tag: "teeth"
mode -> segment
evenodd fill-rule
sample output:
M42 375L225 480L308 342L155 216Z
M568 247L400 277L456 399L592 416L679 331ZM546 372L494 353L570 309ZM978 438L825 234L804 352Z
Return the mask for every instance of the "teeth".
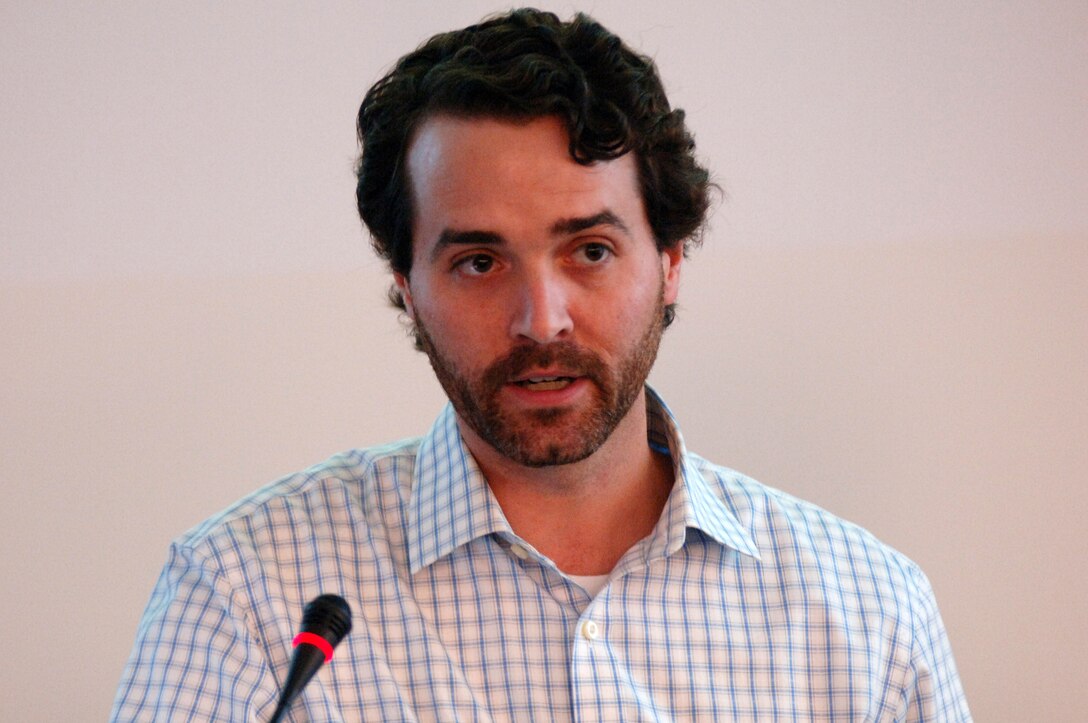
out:
M528 385L529 388L536 391L551 391L564 388L569 384L569 380L563 380L557 379L552 381L532 382Z
M534 391L552 391L562 389L569 385L572 381L568 378L560 377L534 377L522 382L521 385Z

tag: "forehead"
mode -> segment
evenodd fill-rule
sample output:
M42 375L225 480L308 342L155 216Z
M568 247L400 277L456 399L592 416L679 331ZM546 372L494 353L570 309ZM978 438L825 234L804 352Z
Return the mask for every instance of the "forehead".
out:
M407 162L413 202L413 237L424 246L445 229L474 229L532 235L564 218L593 215L607 209L633 228L645 220L638 187L636 163L630 153L613 160L581 165L570 156L568 135L562 120L547 116L526 121L440 115L427 119L417 131L408 150Z
M534 152L547 151L551 154L559 151L570 160L567 148L569 140L565 125L559 117L545 116L522 119L437 113L424 119L414 133L409 150L409 165L455 159L464 162L493 158L496 150L506 153L531 144ZM514 146L507 145L512 139L521 142ZM482 151L483 157L476 158Z

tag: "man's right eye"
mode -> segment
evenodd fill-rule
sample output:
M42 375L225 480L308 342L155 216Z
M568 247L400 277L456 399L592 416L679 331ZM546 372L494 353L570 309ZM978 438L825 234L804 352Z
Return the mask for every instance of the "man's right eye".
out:
M472 254L457 261L456 266L457 269L469 275L482 275L488 273L493 269L495 261L492 256L485 254Z

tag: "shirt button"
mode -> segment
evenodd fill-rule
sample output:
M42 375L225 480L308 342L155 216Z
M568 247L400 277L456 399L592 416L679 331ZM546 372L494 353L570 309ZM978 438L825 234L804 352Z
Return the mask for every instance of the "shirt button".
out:
M512 544L510 548L511 553L516 557L522 560L528 559L529 555L528 551L522 546L518 544Z
M590 620L582 624L582 634L586 639L591 641L597 639L600 633L599 626L594 621Z

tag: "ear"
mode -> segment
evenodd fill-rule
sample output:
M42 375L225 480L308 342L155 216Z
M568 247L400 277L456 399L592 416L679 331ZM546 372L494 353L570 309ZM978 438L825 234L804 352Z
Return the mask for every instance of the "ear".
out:
M395 286L400 293L404 301L406 308L406 312L413 321L415 320L415 314L408 279L406 276L398 272L394 272L393 275Z
M680 271L684 256L684 245L681 240L673 246L662 250L660 254L662 266L664 286L663 291L664 301L666 305L675 303L679 291Z

